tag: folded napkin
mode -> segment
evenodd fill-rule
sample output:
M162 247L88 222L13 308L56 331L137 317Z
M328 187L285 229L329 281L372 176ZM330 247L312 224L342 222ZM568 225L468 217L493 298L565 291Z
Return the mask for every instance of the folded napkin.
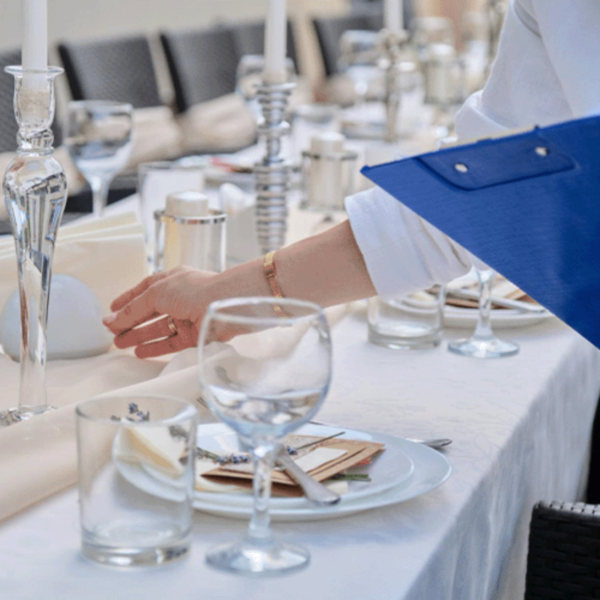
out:
M105 313L108 313L111 301L123 292L136 284L147 275L147 263L143 228L137 222L135 214L130 213L113 217L85 221L62 226L59 231L55 252L53 272L71 275L86 284L96 293ZM5 236L0 242L0 310L4 307L9 297L17 288L17 268L15 255L13 236Z
M133 147L128 166L134 167L143 162L167 160L180 156L183 152L183 133L176 121L170 108L165 106L135 109L133 116Z
M242 99L237 94L230 94L194 106L181 116L178 121L183 133L183 145L185 151L192 151L209 148L212 150L227 149L246 146L252 143L256 137L256 123L255 118Z
M131 352L114 350L104 355L75 361L55 361L48 363L47 371L49 404L60 408L24 422L0 430L0 521L77 482L77 464L74 404L94 396L127 396L141 398L145 396L164 396L180 398L194 404L199 410L201 422L216 422L215 417L196 401L200 394L197 364L197 350L193 348L177 354L169 359L141 360L134 357ZM17 364L0 354L0 379L3 383L0 399L0 410L9 408L16 403L19 376ZM329 308L326 312L331 328L353 310L354 304Z

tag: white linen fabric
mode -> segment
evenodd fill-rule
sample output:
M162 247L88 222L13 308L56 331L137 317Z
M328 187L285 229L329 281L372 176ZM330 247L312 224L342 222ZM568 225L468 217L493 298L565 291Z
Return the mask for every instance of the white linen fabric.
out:
M53 267L53 273L70 275L80 280L93 290L100 301L104 314L108 314L110 303L119 295L136 284L148 274L143 228L137 221L135 213L128 213L114 216L88 220L84 219L60 228L56 243ZM12 236L5 236L0 242L0 312L10 296L17 288L17 267L14 242Z
M451 477L440 488L414 500L340 519L298 523L274 523L277 537L307 546L312 556L309 569L283 579L242 579L216 572L204 564L205 553L212 546L241 538L246 523L199 513L194 518L193 549L188 558L166 569L120 572L103 569L78 558L80 540L76 489L52 498L0 525L0 597L15 600L79 598L83 600L188 598L279 600L333 599L354 600L514 600L523 597L527 533L532 506L539 499L577 501L587 470L590 432L600 387L600 352L558 321L512 334L521 345L520 355L505 361L474 361L449 353L443 346L426 353L397 353L365 343L365 321L355 312L332 329L334 357L332 388L317 420L347 428L418 437L451 437L454 441L445 454L454 468ZM61 460L62 485L74 480L75 457L71 406L53 413L72 429L60 432L63 450L61 455L38 435L58 435L43 416L2 432L0 438L1 498L31 473L30 490L38 486L36 474L47 482ZM60 398L58 382L72 399L85 396L87 378L93 377L97 388L134 381L134 371L146 365L149 379L158 364L112 353L100 358L122 366L108 378L109 366L87 358L88 374L73 361L52 364L49 370L49 390L52 400ZM134 395L165 394L191 400L198 391L195 350L179 353L157 378L119 391ZM29 453L29 464L16 460L17 451ZM4 435L23 437L4 442ZM67 388L67 380L79 385Z
M472 95L457 114L456 127L458 137L463 140L488 136L506 130L537 125L544 126L571 119L600 113L600 84L595 74L600 73L600 3L595 0L511 0L496 59L484 89ZM383 298L393 298L412 290L448 280L461 274L460 270L472 257L390 196L376 188L346 199L346 206L352 228L376 290Z

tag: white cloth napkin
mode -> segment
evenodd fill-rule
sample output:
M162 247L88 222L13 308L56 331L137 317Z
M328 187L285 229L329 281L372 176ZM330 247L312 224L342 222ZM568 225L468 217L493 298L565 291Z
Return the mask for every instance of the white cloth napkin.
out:
M0 521L77 482L77 461L74 406L77 402L96 396L119 396L142 397L147 395L177 397L194 404L199 410L201 422L215 422L215 417L196 401L200 393L197 363L197 349L192 348L175 355L171 359L141 360L132 356L131 352L113 351L100 356L74 361L55 361L48 364L48 396L50 404L59 408L25 422L0 430ZM0 399L0 410L8 408L15 404L18 390L18 365L0 354L0 379L3 383ZM353 309L353 304L329 308L326 312L331 328Z
M185 151L192 151L202 148L210 148L215 150L241 147L252 143L256 136L256 123L254 117L241 98L235 94L230 94L210 101L195 105L180 117L178 121L184 136L183 141Z
M121 215L71 224L60 228L55 250L53 272L66 274L77 278L87 285L97 294L106 315L108 313L111 301L124 291L134 286L148 274L143 229L137 222L135 213ZM13 237L7 236L0 243L0 310L17 287L17 269Z

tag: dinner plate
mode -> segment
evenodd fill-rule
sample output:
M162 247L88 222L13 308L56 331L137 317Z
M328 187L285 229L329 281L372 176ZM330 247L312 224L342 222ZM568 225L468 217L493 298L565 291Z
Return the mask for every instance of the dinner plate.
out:
M413 462L413 470L410 476L383 492L351 499L344 497L338 504L331 506L316 506L303 499L294 505L282 506L274 501L270 504L269 514L274 521L308 521L338 518L377 508L395 504L420 496L440 486L449 476L451 472L450 464L442 454L426 446L390 435L344 429L346 437L350 439L366 439L386 444L386 450L403 452ZM213 494L214 499L194 499L194 507L203 512L218 516L247 520L253 511L251 505L237 505L223 502L220 494ZM319 434L335 433L339 428L319 426ZM305 434L315 430L310 428L318 426L307 426L299 431ZM221 425L221 431L226 432L225 426ZM277 499L284 501L290 499Z
M512 309L491 309L491 318L493 327L497 329L505 329L525 327L540 324L553 317L553 313L546 311L535 313L525 312ZM464 308L452 306L446 306L444 314L444 326L462 328L475 327L478 321L478 309L472 308Z
M354 467L351 472L360 473L368 473L371 482L348 481L348 492L341 497L347 502L382 493L408 479L414 470L414 465L409 456L395 445L386 446L385 450L374 458L372 464L366 467ZM217 454L230 454L240 451L237 435L233 431L221 423L199 425L198 430L197 445L201 448ZM221 503L251 509L253 500L251 493L220 493L195 491L194 497L197 502ZM364 432L352 431L351 436L345 429L313 424L308 424L299 429L298 434L322 437L345 431L344 435L338 437L349 439L371 441L373 436ZM272 508L304 507L310 503L303 497L274 497L269 501Z

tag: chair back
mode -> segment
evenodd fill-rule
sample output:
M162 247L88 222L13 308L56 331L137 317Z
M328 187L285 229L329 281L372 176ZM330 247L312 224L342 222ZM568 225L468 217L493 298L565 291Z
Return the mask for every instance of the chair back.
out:
M245 55L260 55L264 53L264 45L265 25L263 20L259 21L246 21L229 25L228 28L232 31L235 48L238 61ZM289 20L287 26L287 56L294 61L296 72L299 72L293 26Z
M134 108L156 107L162 105L149 42L145 35L135 35L130 37L64 42L59 45L59 54L64 67L73 100L107 100L131 103Z
M326 76L330 77L338 72L339 46L339 41L343 33L348 30L372 30L376 31L382 28L382 17L380 13L368 12L329 18L319 18L313 19L313 23L322 57Z
M195 104L208 101L235 91L237 62L233 33L227 28L218 27L210 29L161 33L161 40L168 64L175 93L177 112L184 112Z
M541 502L534 506L530 528L529 547L527 567L525 600L596 598L600 598L600 506L580 503Z

